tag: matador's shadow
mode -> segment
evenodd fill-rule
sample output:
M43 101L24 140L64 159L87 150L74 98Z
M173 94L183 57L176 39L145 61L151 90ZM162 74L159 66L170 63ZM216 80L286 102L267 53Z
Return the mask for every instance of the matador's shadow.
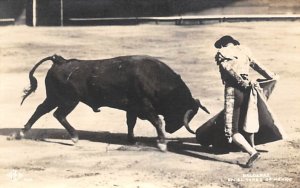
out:
M229 153L229 150L220 149L216 149L208 147L201 146L196 140L196 138L190 137L184 138L168 138L168 151L174 153L191 157L199 158L199 159L240 165L236 160L227 160L217 155L222 154ZM109 144L122 145L121 150L126 150L126 147L136 147L143 151L147 150L151 150L158 151L156 144L156 137L136 137L137 144L133 145L127 141L127 134L123 133L111 133L106 131L102 132L96 132L90 131L78 130L79 140L85 140L93 142L98 142L105 143ZM24 139L35 140L71 146L73 145L69 135L66 130L62 129L31 129L26 135ZM21 129L15 128L2 128L0 131L0 135L7 136L8 138L14 133L15 133Z
M242 167L246 166L242 164L241 164L236 160L225 159L223 156L218 156L220 155L227 154L231 151L239 151L235 149L237 148L233 148L233 150L229 150L228 148L217 148L201 146L196 140L196 138L191 137L189 138L180 138L176 140L170 141L168 143L168 151L171 152L186 156L193 157L203 160L207 160L226 163L231 164L236 164Z

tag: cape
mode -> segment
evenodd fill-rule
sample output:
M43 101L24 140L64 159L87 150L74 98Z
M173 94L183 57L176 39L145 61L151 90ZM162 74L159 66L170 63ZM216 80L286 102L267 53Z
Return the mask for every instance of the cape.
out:
M276 84L277 80L275 79L268 80L264 79L259 79L258 82L260 87L254 87L248 92L251 92L248 99L248 106L247 115L244 123L240 125L239 132L244 136L246 132L255 133L255 145L263 144L285 139L286 137L284 130L283 130L279 121L276 117L267 103L267 102ZM198 128L196 132L196 138L199 143L204 146L208 146L225 147L230 145L226 139L224 130L225 126L224 119L224 108L223 110L210 119Z

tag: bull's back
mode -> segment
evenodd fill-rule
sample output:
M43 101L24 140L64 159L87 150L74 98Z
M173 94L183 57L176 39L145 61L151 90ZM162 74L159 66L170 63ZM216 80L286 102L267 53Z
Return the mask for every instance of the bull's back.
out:
M75 59L67 60L66 63L53 65L48 74L62 85L68 86L82 101L88 104L104 105L118 108L122 108L128 104L130 97L134 98L138 95L145 95L159 103L159 97L165 95L176 87L180 87L183 83L179 76L171 69L166 65L153 57L145 56L122 56L114 58L99 60L79 60Z
M131 81L134 79L141 79L146 82L150 82L158 87L158 84L168 83L168 85L179 82L180 76L165 64L155 58L148 56L122 56L114 58L99 60L81 60L73 59L69 60L65 63L60 65L55 65L48 71L53 73L56 78L62 82L85 82L89 79L93 78L97 78L101 79L101 82L124 83Z

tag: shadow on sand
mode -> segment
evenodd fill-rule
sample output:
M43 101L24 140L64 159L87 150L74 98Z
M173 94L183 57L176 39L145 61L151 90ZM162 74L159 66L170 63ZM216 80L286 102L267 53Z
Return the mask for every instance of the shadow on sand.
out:
M217 155L229 153L229 150L220 149L216 149L202 146L196 142L196 139L192 137L187 137L183 138L167 138L168 144L168 151L174 153L200 159L239 165L239 166L244 167L244 165L239 163L237 160L227 160ZM79 138L81 140L85 140L93 142L99 142L103 143L119 145L128 146L133 145L127 141L127 134L123 133L98 132L86 131L82 130L78 130ZM60 144L69 146L73 146L73 144L59 141L60 140L67 140L71 138L65 129L32 129L26 134L25 139L33 140L37 140L51 143ZM151 150L158 151L156 144L156 137L136 137L137 145L138 147L151 148ZM18 132L21 129L13 128L2 128L0 131L0 135L10 137L14 133Z

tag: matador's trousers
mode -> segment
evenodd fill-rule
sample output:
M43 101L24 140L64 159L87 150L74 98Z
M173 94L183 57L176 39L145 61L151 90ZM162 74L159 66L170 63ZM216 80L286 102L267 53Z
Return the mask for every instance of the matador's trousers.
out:
M225 85L225 93L224 91L225 103L224 107L225 113L224 117L225 127L225 135L230 136L235 133L242 131L246 116L248 103L247 105L247 96L249 92L243 91L237 88Z

